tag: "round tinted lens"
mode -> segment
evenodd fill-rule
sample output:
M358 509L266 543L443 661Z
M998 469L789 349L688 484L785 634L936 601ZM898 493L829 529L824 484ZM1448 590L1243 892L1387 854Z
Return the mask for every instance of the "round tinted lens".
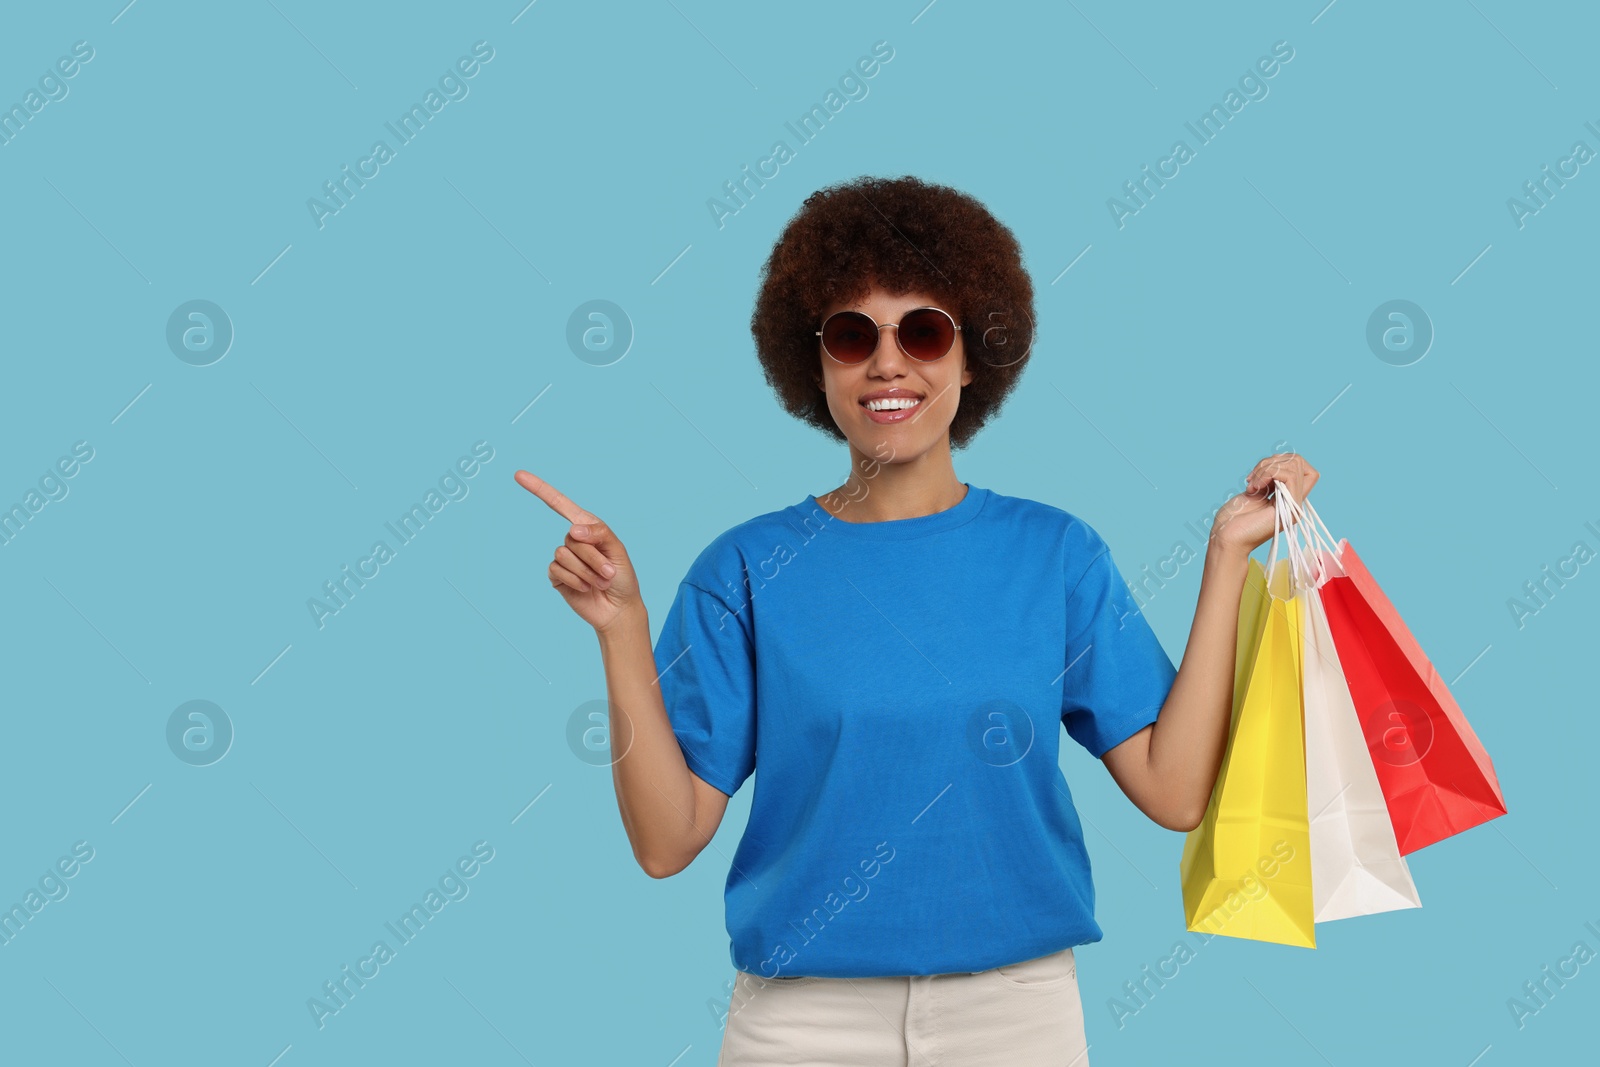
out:
M877 344L878 330L873 320L860 312L840 312L830 317L823 326L822 339L828 353L841 362L860 362L869 356Z
M897 332L902 347L907 354L916 359L926 361L936 360L946 354L952 347L955 333L954 324L948 315L938 309L924 308L913 310L904 317Z

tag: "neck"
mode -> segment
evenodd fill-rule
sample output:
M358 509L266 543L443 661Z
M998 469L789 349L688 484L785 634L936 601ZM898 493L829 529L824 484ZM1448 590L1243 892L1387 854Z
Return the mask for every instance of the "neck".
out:
M820 504L835 517L852 522L875 522L920 517L946 510L961 502L969 490L955 474L947 436L940 445L911 460L896 460L887 448L879 455L869 455L850 445L851 470L844 485L818 498Z

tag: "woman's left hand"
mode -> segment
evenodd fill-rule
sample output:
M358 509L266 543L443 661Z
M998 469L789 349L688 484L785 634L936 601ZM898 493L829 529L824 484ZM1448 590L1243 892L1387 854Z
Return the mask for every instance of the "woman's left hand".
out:
M1318 480L1320 474L1299 455L1291 452L1274 454L1258 462L1247 479L1246 490L1227 501L1218 512L1213 522L1212 537L1222 544L1239 548L1248 553L1272 537L1275 524L1275 505L1268 495L1274 488L1274 480L1285 482L1292 500L1304 500Z

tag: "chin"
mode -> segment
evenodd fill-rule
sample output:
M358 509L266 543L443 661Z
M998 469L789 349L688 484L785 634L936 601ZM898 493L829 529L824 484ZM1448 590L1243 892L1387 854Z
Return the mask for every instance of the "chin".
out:
M909 462L929 451L939 439L925 440L922 433L910 428L889 426L872 427L877 432L870 432L849 438L850 444L869 459L885 465Z

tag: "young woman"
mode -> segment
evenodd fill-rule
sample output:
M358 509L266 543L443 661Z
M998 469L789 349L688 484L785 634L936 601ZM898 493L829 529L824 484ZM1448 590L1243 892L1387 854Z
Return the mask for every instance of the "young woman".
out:
M1273 480L1303 500L1319 475L1293 452L1263 458L1213 521L1195 617L1180 669L1173 669L1098 533L1074 513L958 480L951 459L999 409L1024 372L1033 338L1032 288L1014 235L968 194L905 177L857 180L814 193L786 228L767 262L751 325L763 371L784 409L849 446L850 474L838 489L747 521L719 535L688 568L652 650L648 618L627 552L611 528L526 470L515 477L572 525L547 572L553 587L598 634L612 710L613 780L624 826L641 867L658 879L685 869L713 837L730 797L759 766L748 824L732 862L724 893L736 981L719 1064L1088 1065L1073 948L1100 939L1084 836L1059 762L1060 722L1158 826L1184 832L1201 822L1222 759L1230 718L1238 610L1250 551L1273 535Z

